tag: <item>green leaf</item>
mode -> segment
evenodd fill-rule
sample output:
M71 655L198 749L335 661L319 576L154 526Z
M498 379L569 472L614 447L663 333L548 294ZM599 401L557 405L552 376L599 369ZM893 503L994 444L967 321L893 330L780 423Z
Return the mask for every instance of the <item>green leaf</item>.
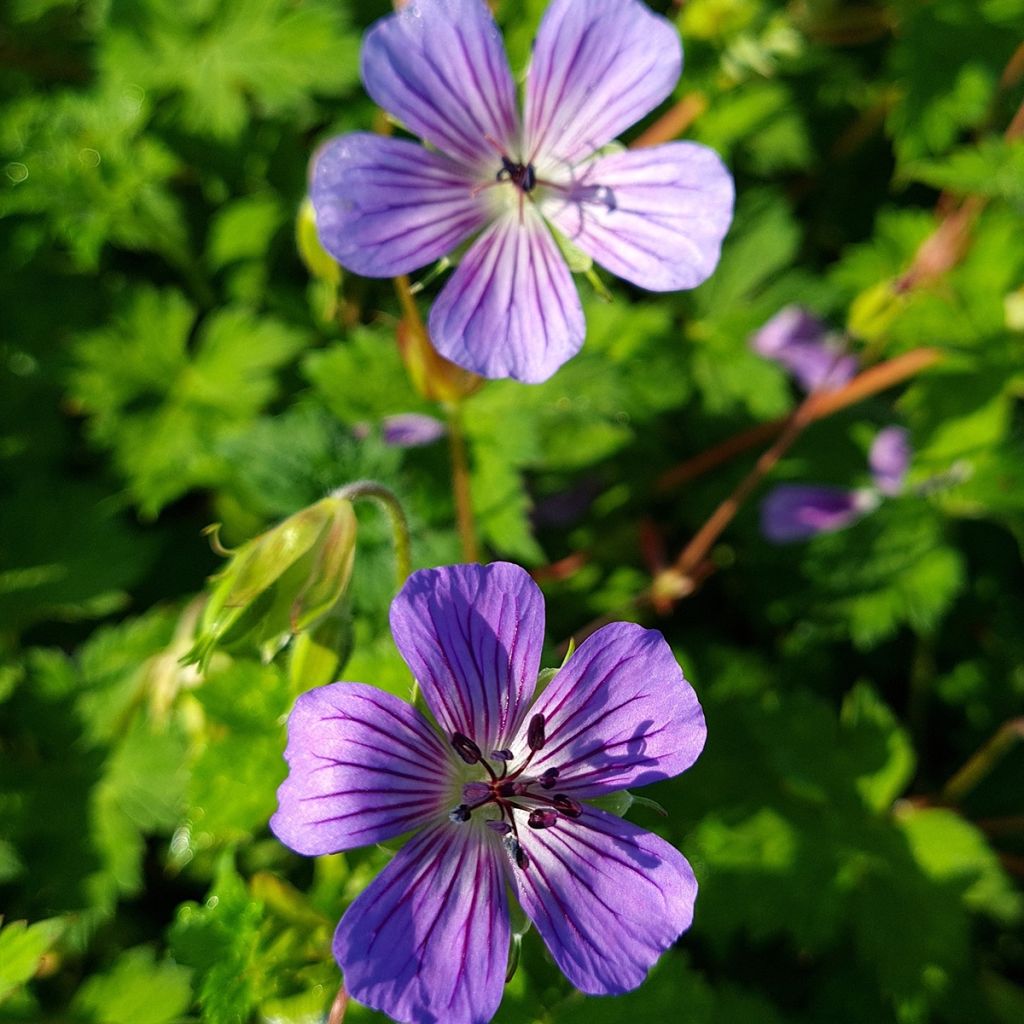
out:
M92 1024L124 1024L128 1021L138 1024L170 1024L182 1016L192 1001L190 978L192 972L170 960L156 961L153 951L147 947L138 947L122 954L109 972L90 977L75 994L74 1009Z
M29 925L24 921L15 921L0 927L0 1004L20 986L33 977L37 970L43 955L51 949L66 927L65 922L57 917Z
M1004 199L1019 206L1024 203L1024 140L1006 140L1002 138L987 138L975 146L958 148L940 160L914 162L904 167L903 172L909 179L923 182L937 189L948 190L961 195L975 195Z

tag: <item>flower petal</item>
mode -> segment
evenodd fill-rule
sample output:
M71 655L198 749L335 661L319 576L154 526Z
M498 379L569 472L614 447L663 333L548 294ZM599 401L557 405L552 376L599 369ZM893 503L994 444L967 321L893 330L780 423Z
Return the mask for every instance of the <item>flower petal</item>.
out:
M660 954L670 947L692 921L697 884L689 864L679 852L657 836L602 811L587 806L581 817L540 831L520 830L521 843L529 858L528 868L513 871L521 906L537 928L562 971L575 986L589 994L616 994L638 987Z
M526 87L525 112L525 151L529 161L544 166L557 161L575 162L602 147L649 112L670 94L682 70L682 52L678 34L669 21L655 14L640 0L552 0L545 14L536 39Z
M544 632L544 603L539 588L521 567L501 562L483 566L474 564L415 571L392 603L391 624L395 642L421 687L428 706L441 727L448 734L459 732L475 741L485 753L505 747L516 731L536 684Z
M502 997L509 947L509 923L504 856L493 835L476 826L444 824L416 835L352 904L340 922L334 938L334 954L343 971L347 991L358 1001L404 1023L486 1024L494 1016Z
M511 377L530 384L544 381L581 348L586 330L581 304L569 270L552 236L532 204L524 204L521 224L517 213L511 212L497 219L471 247L433 305L429 320L430 335L438 351L457 365L488 378Z
M766 538L777 543L806 539L822 532L834 532L850 525L871 510L877 499L869 492L817 485L783 485L776 486L766 497L761 505L761 529Z
M857 359L852 355L843 355L838 340L831 336L822 322L803 307L791 304L781 310L761 327L751 338L751 345L758 354L777 362L788 370L806 392L821 388L837 388L857 374Z
M414 413L404 413L385 417L381 422L383 443L390 446L405 448L429 445L443 437L446 431L444 423L429 415Z
M313 163L311 190L318 233L324 248L347 269L372 278L408 273L447 254L486 223L488 215L482 198L472 195L476 179L454 162L413 142L365 133L352 133L335 138L320 149Z
M578 797L594 796L675 776L690 766L701 752L707 735L700 703L661 633L632 623L620 622L606 625L587 639L548 685L530 712L545 715L545 745L531 763L531 775L539 775L548 768L558 768L557 790ZM526 741L520 737L514 750Z
M444 815L449 810L453 764L450 753L420 713L395 696L363 684L342 682L314 689L299 697L288 721L288 744L284 755L291 771L278 791L279 808L270 821L271 830L287 847L306 855L327 854L383 841Z
M734 188L731 176L715 152L696 143L677 142L651 148L611 154L577 169L574 180L566 183L564 193L548 191L543 202L543 212L569 239L612 273L652 291L669 291L695 287L711 275L719 260L722 240L732 219Z
M399 12L379 20L366 34L361 55L362 77L367 91L377 104L398 118L410 131L456 159L476 169L493 165L495 173L502 166L495 145L510 152L518 135L514 86L499 30L483 0L413 0Z
M911 460L911 449L907 429L895 426L891 426L880 431L872 444L869 455L869 462L875 484L882 493L891 496L899 494L903 488L906 474Z

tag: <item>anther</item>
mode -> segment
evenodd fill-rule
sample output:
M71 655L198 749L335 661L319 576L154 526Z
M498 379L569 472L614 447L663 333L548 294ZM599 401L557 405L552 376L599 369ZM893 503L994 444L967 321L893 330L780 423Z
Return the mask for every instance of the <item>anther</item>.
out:
M509 749L499 749L491 752L491 759L509 762L513 760L514 754Z
M503 839L504 845L518 867L524 870L529 866L529 858L516 837L512 834L506 834Z
M552 800L554 807L564 815L571 818L577 818L581 816L583 812L583 807L579 802L563 794L556 794Z
M546 790L550 790L556 785L559 774L559 769L552 767L545 770L538 778L538 782L541 787Z
M477 744L468 737L461 733L455 731L451 738L451 744L460 757L468 764L474 764L479 763L482 759L482 754L480 749Z
M449 820L455 823L463 823L469 820L470 816L470 808L465 804L460 804L449 812Z
M529 748L533 751L538 751L542 749L545 743L545 717L541 712L533 715L528 726L527 741Z
M530 812L528 819L528 825L532 828L539 830L549 828L556 824L559 816L555 810L538 808Z
M504 797L520 796L525 794L528 789L528 783L517 782L509 780L499 783L496 788L499 796Z
M487 827L498 834L505 835L511 832L511 827L506 821L499 819L490 819L485 822Z
M465 800L471 803L475 803L482 800L487 800L491 792L490 786L484 782L472 782L464 784L462 794Z

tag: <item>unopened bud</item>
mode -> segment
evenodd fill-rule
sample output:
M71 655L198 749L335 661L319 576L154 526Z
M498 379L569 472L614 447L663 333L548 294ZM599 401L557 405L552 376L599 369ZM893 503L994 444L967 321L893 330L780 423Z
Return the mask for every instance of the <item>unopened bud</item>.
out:
M223 571L213 577L214 587L203 613L194 646L184 660L205 665L215 648L256 647L264 656L272 656L294 635L308 630L337 609L346 592L351 575L356 541L356 521L350 501L330 496L306 508L230 553L230 561Z

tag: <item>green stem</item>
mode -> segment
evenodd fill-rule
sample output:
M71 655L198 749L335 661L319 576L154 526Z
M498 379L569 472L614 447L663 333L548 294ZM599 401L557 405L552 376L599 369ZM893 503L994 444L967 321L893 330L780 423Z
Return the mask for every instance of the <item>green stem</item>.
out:
M400 589L412 571L410 531L407 518L399 500L393 492L382 484L372 481L357 481L333 491L333 496L343 500L355 501L361 499L370 499L376 502L387 514L391 522L395 555L397 585Z
M462 548L463 556L467 562L479 562L479 549L476 534L472 505L466 445L462 425L460 408L453 404L448 411L448 431L451 456L453 497L455 502L458 531Z

